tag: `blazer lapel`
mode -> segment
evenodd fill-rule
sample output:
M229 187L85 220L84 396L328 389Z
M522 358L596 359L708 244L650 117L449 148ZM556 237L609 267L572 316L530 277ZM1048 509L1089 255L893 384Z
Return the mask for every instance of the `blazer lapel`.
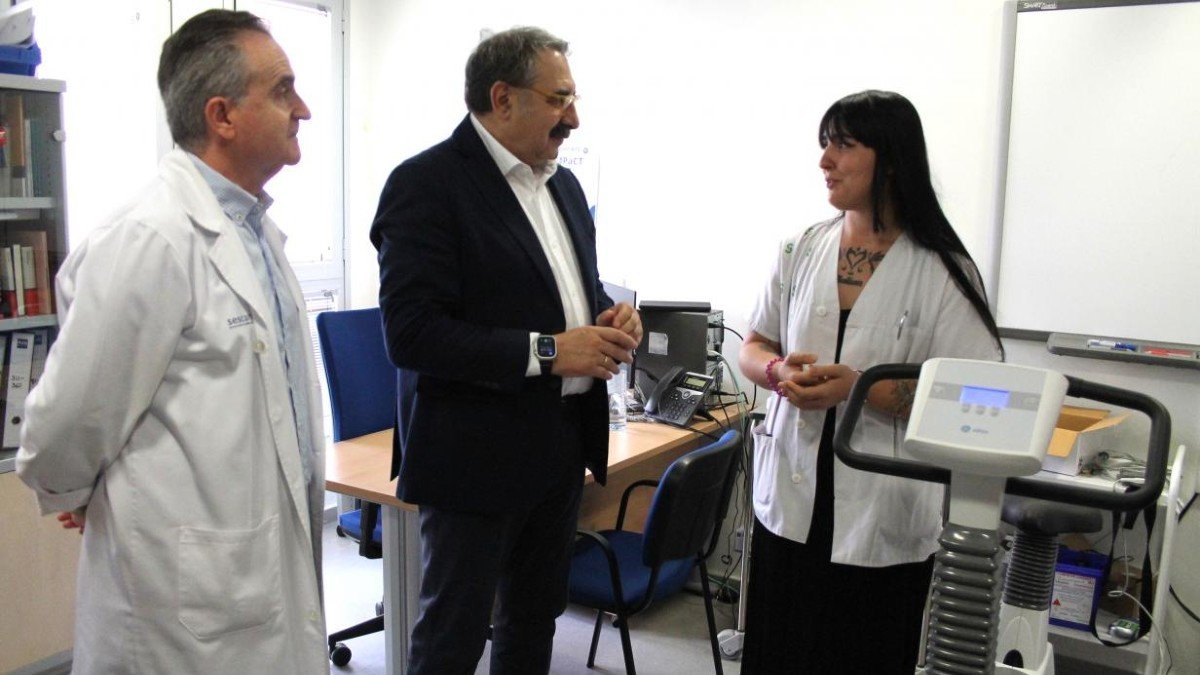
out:
M557 285L544 251L529 220L509 185L471 123L468 115L455 131L452 137L458 149L466 158L466 172L487 203L492 207L503 226L511 233L525 251L534 267L552 294L561 312L562 308Z
M548 183L549 190L561 215L572 242L579 268L582 286L588 303L589 312L594 314L597 304L595 284L591 282L592 271L596 269L595 250L588 235L590 219L586 211L586 204L573 204L569 202L570 196L562 184L566 179L565 168L560 168Z

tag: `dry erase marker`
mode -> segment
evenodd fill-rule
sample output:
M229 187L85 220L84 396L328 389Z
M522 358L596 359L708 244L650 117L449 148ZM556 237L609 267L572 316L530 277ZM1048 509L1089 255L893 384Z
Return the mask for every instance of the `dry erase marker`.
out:
M1148 355L1176 358L1195 358L1197 354L1195 351L1186 349L1164 348L1145 348L1143 352Z
M1101 348L1113 350L1137 352L1137 346L1131 343L1121 342L1111 340L1093 339L1089 339L1087 345L1090 348Z

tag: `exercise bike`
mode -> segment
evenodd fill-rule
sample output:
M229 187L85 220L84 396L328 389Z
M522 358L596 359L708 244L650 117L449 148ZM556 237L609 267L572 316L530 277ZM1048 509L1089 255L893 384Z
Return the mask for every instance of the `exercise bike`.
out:
M916 672L933 675L1005 674L1054 675L1053 649L1046 637L1057 533L1098 528L1096 509L1127 512L1142 510L1156 500L1164 487L1171 421L1163 405L1143 394L1065 376L1053 371L1002 363L956 359L931 359L922 365L892 364L875 366L864 372L853 388L833 443L837 457L852 468L900 477L949 484L949 516L939 539L942 548L935 556L930 609L925 631L925 660ZM1129 493L1110 493L1075 485L1029 479L1039 471L1062 403L1067 395L1143 411L1150 419L1149 450L1144 483ZM870 387L878 381L919 379L903 447L912 460L869 454L852 449L850 442ZM1007 519L1032 537L1018 538L1001 598L1000 573L1002 553L998 528L1004 510ZM1005 502L1005 495L1046 500L1032 503Z

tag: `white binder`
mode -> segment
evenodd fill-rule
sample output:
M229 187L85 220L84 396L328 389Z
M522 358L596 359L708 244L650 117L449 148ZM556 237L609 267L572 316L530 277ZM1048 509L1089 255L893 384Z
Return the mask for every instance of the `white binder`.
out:
M25 398L28 392L32 365L32 359L35 337L31 332L15 332L10 334L10 343L3 438L3 448L19 448L21 427L24 419Z

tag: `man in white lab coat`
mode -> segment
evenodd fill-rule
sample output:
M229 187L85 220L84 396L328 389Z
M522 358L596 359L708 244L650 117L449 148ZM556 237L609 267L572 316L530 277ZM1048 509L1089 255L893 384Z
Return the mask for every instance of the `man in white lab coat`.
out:
M158 78L176 148L162 159L158 179L110 221L73 249L57 277L60 329L39 384L31 393L16 470L36 492L42 513L60 512L65 526L84 529L78 584L74 673L311 673L328 671L320 580L321 515L324 465L319 393L300 287L284 256L282 234L264 213L271 201L262 187L277 171L300 160L297 131L310 112L296 92L290 62L261 21L249 13L211 10L185 23L163 46Z

